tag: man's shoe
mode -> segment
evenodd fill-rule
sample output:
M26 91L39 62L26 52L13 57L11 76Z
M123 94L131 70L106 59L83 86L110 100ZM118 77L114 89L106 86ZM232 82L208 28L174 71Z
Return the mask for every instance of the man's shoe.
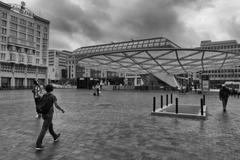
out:
M38 151L40 151L44 149L44 147L42 146L36 146L35 150L36 149Z
M223 112L226 112L226 109L223 109Z
M59 141L60 135L62 134L58 133L56 137L54 138L54 142L55 142Z

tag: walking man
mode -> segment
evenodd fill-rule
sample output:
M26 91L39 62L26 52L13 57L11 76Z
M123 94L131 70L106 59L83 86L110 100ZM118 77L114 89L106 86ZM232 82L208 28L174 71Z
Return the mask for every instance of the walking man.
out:
M40 109L39 109L42 114L43 122L42 128L36 142L36 150L41 150L45 148L42 145L42 141L48 129L50 131L48 132L52 135L54 142L58 141L60 136L60 133L56 134L54 130L53 129L53 124L52 122L54 110L53 103L55 106L55 107L63 113L65 112L57 103L57 98L51 93L53 90L53 86L49 84L45 87L45 89L47 93L43 95L41 102Z
M41 118L41 112L40 114L37 106L39 105L42 95L42 90L37 80L35 80L33 81L34 87L32 90L33 95L35 103L36 110L37 116L36 114L36 118Z
M230 92L230 90L224 85L226 84L223 84L221 89L220 90L219 94L219 98L222 102L223 108L223 112L226 112L226 110L228 99Z

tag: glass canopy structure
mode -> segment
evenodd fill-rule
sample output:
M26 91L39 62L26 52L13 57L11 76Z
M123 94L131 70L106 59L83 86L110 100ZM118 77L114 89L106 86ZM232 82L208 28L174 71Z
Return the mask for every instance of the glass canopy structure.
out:
M240 54L230 52L211 50L204 50L197 48L182 48L173 42L163 37L158 38L144 39L139 40L135 40L120 42L111 42L113 43L99 45L82 47L77 49L73 52L76 62L80 62L85 65L99 68L104 69L127 72L130 73L144 74L151 73L156 77L164 81L168 84L175 87L178 85L173 75L192 72L192 73L205 70L212 69L232 68L239 65L240 59Z

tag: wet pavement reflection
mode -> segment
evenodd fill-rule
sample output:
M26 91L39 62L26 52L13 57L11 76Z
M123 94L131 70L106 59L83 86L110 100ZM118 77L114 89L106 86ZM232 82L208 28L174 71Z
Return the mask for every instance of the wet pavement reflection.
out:
M45 159L68 160L83 159L92 160L97 159L101 160L136 159L150 160L165 159L193 160L202 159L238 159L240 156L240 107L239 105L240 99L230 97L228 105L227 112L223 114L221 103L218 99L218 93L211 93L206 95L206 103L208 107L208 118L205 120L199 120L168 117L151 116L152 106L152 97L156 95L157 101L157 107L160 107L160 95L170 94L170 92L150 91L138 92L140 91L103 91L100 97L93 96L91 90L64 89L58 89L53 92L58 97L58 102L66 111L65 115L55 110L53 123L56 131L62 133L59 143L54 143L49 133L47 133L43 143L47 147L42 152L36 152L34 147L37 136L40 131L42 120L35 119L35 108L31 91L25 90L0 91L0 124L1 128L0 135L0 159L8 160L13 159L23 160L28 159ZM175 97L179 97L179 104L200 104L200 99L202 95L191 93L185 94L173 93Z

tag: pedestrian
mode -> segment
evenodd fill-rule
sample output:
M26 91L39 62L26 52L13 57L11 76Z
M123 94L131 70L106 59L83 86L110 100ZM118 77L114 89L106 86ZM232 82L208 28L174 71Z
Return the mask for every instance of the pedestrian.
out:
M222 102L223 110L223 112L226 112L226 110L229 94L230 96L230 90L224 85L226 84L223 84L221 89L220 90L219 94L219 98Z
M37 106L39 105L42 95L42 90L37 80L34 80L33 82L34 86L32 90L33 95L35 103L36 113L37 113L36 118L41 118L41 113L39 111Z
M96 91L96 95L99 96L100 94L100 86L98 82L95 87Z
M53 103L55 107L63 113L66 112L57 104L57 100L56 96L51 93L53 91L53 87L51 84L47 84L49 85L46 85L45 89L47 93L44 94L42 98L42 102L40 107L40 111L42 114L42 119L44 120L42 126L42 128L36 142L36 150L41 150L45 148L42 145L42 141L47 131L48 130L50 131L48 132L52 135L54 142L58 141L60 136L60 133L56 134L53 128L53 124L52 122L54 110Z

